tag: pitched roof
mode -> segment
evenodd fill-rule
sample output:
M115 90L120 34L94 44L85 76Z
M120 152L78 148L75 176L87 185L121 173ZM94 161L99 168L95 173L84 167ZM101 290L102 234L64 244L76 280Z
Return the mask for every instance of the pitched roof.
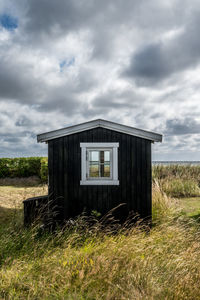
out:
M120 124L105 120L100 119L96 119L91 121L75 125L60 129L44 133L37 135L37 141L40 142L46 142L50 140L54 139L68 135L100 127L108 129L127 134L146 139L150 140L153 142L161 142L162 140L162 135L157 133L152 132L136 128Z

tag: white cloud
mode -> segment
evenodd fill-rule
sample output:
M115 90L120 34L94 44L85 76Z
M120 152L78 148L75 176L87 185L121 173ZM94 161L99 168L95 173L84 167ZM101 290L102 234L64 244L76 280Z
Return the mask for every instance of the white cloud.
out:
M3 0L0 4L0 13L7 13L18 19L18 28L11 32L1 27L0 34L0 133L1 149L0 156L38 155L46 152L46 145L36 144L36 134L100 117L133 126L167 134L163 144L153 146L154 158L171 159L198 159L200 142L197 132L200 121L199 88L200 78L198 32L200 4L196 1L175 1L162 2L157 0L143 1L96 1L91 2L70 0L57 2L49 0L48 4L43 0L35 0L15 2ZM65 62L62 69L59 65ZM129 76L123 76L128 71Z

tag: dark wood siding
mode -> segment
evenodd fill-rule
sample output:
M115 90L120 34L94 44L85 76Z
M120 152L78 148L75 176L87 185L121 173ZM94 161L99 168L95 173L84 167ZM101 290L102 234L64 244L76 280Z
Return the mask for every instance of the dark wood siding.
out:
M60 220L76 216L85 211L89 214L93 209L103 214L122 203L126 204L119 209L117 216L123 219L131 212L138 213L142 218L151 217L151 141L118 132L102 128L96 128L49 141L49 192L57 202L58 206L61 207L59 214ZM80 185L81 175L81 151L80 142L119 142L118 158L119 186L112 186L100 185L96 186L88 185L89 186Z

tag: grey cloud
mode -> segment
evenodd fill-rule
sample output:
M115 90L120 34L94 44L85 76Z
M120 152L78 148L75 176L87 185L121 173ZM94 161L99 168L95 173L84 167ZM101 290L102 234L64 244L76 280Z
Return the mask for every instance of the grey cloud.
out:
M58 2L53 0L45 1L47 0L30 0L28 4L27 15L26 31L30 33L31 35L39 33L39 35L47 34L58 34L64 30L76 29L80 23L81 24L83 22L84 18L88 17L87 9L84 5L76 5L79 4L75 1L70 0L66 1L62 1Z
M85 66L83 67L81 67L79 71L79 75L77 76L75 81L73 83L74 89L73 87L73 92L80 93L88 92L98 86L99 82L99 78L96 78L96 76L95 71Z
M55 111L64 113L69 116L70 115L80 112L84 103L82 99L81 95L93 89L98 83L96 79L92 75L90 70L85 67L80 69L78 76L74 79L72 78L58 86L59 87L53 86L44 87L46 92L45 98L40 104L37 110L42 111Z
M165 134L168 135L180 135L191 134L195 134L200 133L200 123L190 118L187 118L187 117L183 119L170 119L166 121L166 125Z
M9 146L8 147L7 142L4 142L0 144L2 145L0 151L0 157L15 157L34 156L39 156L44 155L42 156L47 156L47 149L46 145L40 145L34 142L35 143L28 143L27 145L27 140L25 144L22 139L21 141L18 141L18 143L13 143L9 142Z
M133 56L130 67L122 74L128 77L135 77L137 81L138 81L140 85L145 85L146 82L149 82L149 84L155 83L170 74L171 71L169 65L167 58L163 52L163 45L161 44L153 44L147 46L140 50Z
M157 33L182 23L185 12L183 1L167 7L157 0L149 0L148 2L144 0L137 1L127 0L112 0L108 1L104 0L85 1L63 0L58 1L50 0L30 0L27 2L24 0L18 4L24 12L24 21L20 23L23 36L20 41L27 42L32 45L37 45L43 43L48 43L60 37L65 36L70 33L78 33L82 30L86 30L90 32L91 38L91 47L93 50L93 58L101 59L105 59L111 56L115 45L114 41L120 37L116 34L122 29L123 34L134 32L136 28L141 32L147 32L147 36L153 34ZM177 12L176 5L178 6Z
M69 33L73 32L77 32L81 30L87 29L94 29L97 23L99 24L99 19L103 20L108 11L104 7L110 8L110 5L104 1L86 1L62 0L58 2L51 0L30 0L26 6L26 12L25 14L27 21L24 25L23 28L26 38L30 40L30 42L35 43L41 42L41 40L45 40L49 38L56 38Z
M157 28L158 22L161 27L169 27L174 23L180 23L185 12L183 4L184 1L178 2L174 5L168 7L156 0L149 0L147 3L145 0L137 1L128 0L125 2L122 0L112 0L108 1L104 0L100 1L96 0L92 1L85 1L63 0L56 2L53 0L30 0L26 5L27 28L31 33L32 31L51 33L53 28L57 26L57 29L68 30L76 29L82 27L92 25L104 25L105 29L109 24L125 24L125 22L129 24L138 24L144 27Z
M123 71L122 75L135 79L136 83L143 86L148 86L152 84L159 84L164 79L168 79L171 75L179 72L183 70L191 68L200 63L200 51L199 30L200 22L199 20L200 12L198 11L193 14L189 16L189 20L188 20L182 33L180 33L172 39L165 41L157 43L154 42L147 45L144 45L133 54L130 61L130 65Z
M26 127L31 125L31 120L29 119L25 116L20 116L15 123L16 126L21 127Z
M127 109L130 108L134 108L138 107L139 103L143 100L141 96L138 95L133 92L129 91L123 92L118 92L114 90L110 90L105 93L101 95L98 96L93 100L92 105L94 108L95 109L104 108L105 110L108 108L112 109L116 109L126 107Z
M199 81L197 77L192 82L188 81L186 86L180 79L184 71L197 66L200 60L200 44L198 36L199 21L198 2L183 0L170 1L166 4L157 0L126 1L122 0L99 1L53 0L22 0L18 1L2 0L14 7L11 13L19 19L19 26L15 32L7 38L0 32L0 126L1 151L0 155L4 156L11 155L15 156L24 155L44 154L48 147L36 143L36 134L61 127L99 117L128 124L149 130L164 131L166 137L163 144L158 146L158 155L168 156L175 151L176 144L180 147L189 134L192 142L199 131L199 109L196 98L189 104L190 95L199 94ZM63 72L59 74L59 63L68 59L68 55L75 58L75 64L69 68L63 68ZM177 29L183 29L178 35L168 40L162 35ZM120 77L119 73L130 58L130 64ZM37 75L36 70L40 70L36 64L40 64L40 57L42 73ZM19 52L26 55L24 60L16 56ZM180 114L176 119L172 118L180 108ZM174 91L170 88L173 84L178 88ZM161 89L163 81L167 92ZM196 148L198 153L198 143L196 139ZM56 63L55 69L51 61Z
M4 140L2 141L12 143L17 143L21 142L21 138L17 137L7 137L9 138L4 138Z
M45 112L50 111L61 112L69 116L70 115L78 111L81 105L81 103L78 98L74 95L69 93L66 93L66 89L62 94L60 91L56 91L56 89L51 96L50 93L46 101L40 105L37 109L38 111L42 111Z
M29 66L20 64L15 62L8 58L5 57L0 59L0 98L4 98L11 99L20 100L20 102L26 102L33 99L41 97L40 91L42 90L41 82L39 80L33 79L32 75L32 71Z
M152 119L156 119L162 117L161 113L155 113L151 115L151 117Z
M52 111L52 110L64 112L68 115L70 115L76 111L80 110L81 105L80 96L83 93L91 89L97 85L97 81L86 67L80 69L78 74L75 79L69 77L68 81L62 83L58 86L51 83L51 85L47 84L44 79L35 78L33 72L33 68L25 63L16 63L13 56L10 60L6 56L0 60L0 100L14 101L21 104L37 105L37 109L40 111ZM21 116L19 120L15 121L17 126L27 126L29 121L25 116Z
M106 92L98 95L91 100L89 106L85 104L81 109L81 113L87 118L98 118L96 117L106 118L105 115L109 115L113 111L117 112L120 110L126 111L130 111L132 109L138 109L138 106L139 108L141 102L145 103L145 98L144 100L142 96L131 90L121 91L116 90L112 89L110 89ZM117 119L117 116L115 116L115 119Z

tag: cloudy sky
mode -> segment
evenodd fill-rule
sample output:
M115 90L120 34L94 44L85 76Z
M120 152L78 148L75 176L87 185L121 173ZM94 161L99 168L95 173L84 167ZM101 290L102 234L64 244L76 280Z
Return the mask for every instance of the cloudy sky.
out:
M36 134L95 119L101 118L164 134L163 144L153 144L153 158L157 160L200 160L200 2L196 0L170 0L166 1L150 0L51 0L0 0L0 157L46 155L47 146L36 142Z

